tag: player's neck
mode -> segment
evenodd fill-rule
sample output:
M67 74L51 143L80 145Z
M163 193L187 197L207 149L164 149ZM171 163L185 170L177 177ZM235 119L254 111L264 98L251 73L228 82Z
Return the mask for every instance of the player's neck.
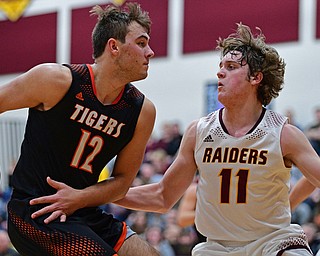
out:
M227 108L223 109L222 116L222 121L226 128L229 134L236 137L240 137L248 133L256 124L260 117L262 113L262 105L258 105L250 108L229 109Z
M102 104L106 105L111 104L114 102L121 93L128 82L123 80L118 76L113 73L114 72L109 69L105 69L104 67L98 67L97 64L93 64L92 67L96 92L96 96Z

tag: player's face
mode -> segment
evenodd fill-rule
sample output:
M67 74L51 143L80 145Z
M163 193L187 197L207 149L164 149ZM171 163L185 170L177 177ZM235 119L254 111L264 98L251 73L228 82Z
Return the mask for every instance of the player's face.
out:
M252 91L252 87L248 78L249 67L248 64L240 62L242 56L242 52L234 51L226 54L222 59L219 65L219 70L217 74L218 78L218 98L221 103L226 106L238 103L242 100L246 100L251 92Z
M145 29L140 25L136 22L132 22L128 27L129 31L126 37L125 43L120 45L120 54L117 63L124 76L125 76L131 81L135 81L143 79L147 77L148 73L149 63L149 59L153 57L154 53L149 45L150 38Z

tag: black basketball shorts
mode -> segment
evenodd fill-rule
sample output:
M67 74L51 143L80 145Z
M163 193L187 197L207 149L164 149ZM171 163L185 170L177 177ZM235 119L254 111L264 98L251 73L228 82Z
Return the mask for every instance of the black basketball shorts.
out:
M106 256L115 256L126 238L127 234L127 228L126 224L113 218L113 216L104 212L98 208L91 208L79 210L72 215L67 217L66 223L56 220L48 224L44 224L44 219L50 215L48 214L35 219L31 219L31 214L41 208L38 206L29 206L29 199L11 199L8 204L8 232L12 243L21 255L26 256Z

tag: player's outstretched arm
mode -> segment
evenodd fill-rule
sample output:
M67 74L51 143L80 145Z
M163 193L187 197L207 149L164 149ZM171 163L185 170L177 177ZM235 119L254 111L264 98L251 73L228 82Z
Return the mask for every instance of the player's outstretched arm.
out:
M194 154L196 130L196 126L197 122L195 120L187 129L183 137L177 157L165 173L161 181L157 183L140 186L131 188L123 199L114 203L130 209L143 211L164 213L171 209L174 205L181 197L191 183L193 179L197 169L194 158Z

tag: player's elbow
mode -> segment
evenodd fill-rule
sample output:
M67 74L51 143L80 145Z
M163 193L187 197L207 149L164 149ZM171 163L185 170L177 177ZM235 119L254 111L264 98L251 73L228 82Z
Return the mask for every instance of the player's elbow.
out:
M170 200L170 202L168 199L167 201L164 205L164 213L167 213L174 207L175 203L175 202Z
M120 200L119 201L125 198L128 193L128 192L130 188L130 186L122 186L122 188L119 188L118 192L117 190L117 194L115 199L116 201Z
M168 213L172 208L173 206L165 204L163 205L162 206L158 211L159 213L164 214Z
M168 213L174 206L176 202L176 201L172 195L169 194L171 193L166 193L166 192L163 186L160 185L159 188L162 191L158 194L161 195L159 199L161 207L159 211L160 213L165 214L163 213Z

